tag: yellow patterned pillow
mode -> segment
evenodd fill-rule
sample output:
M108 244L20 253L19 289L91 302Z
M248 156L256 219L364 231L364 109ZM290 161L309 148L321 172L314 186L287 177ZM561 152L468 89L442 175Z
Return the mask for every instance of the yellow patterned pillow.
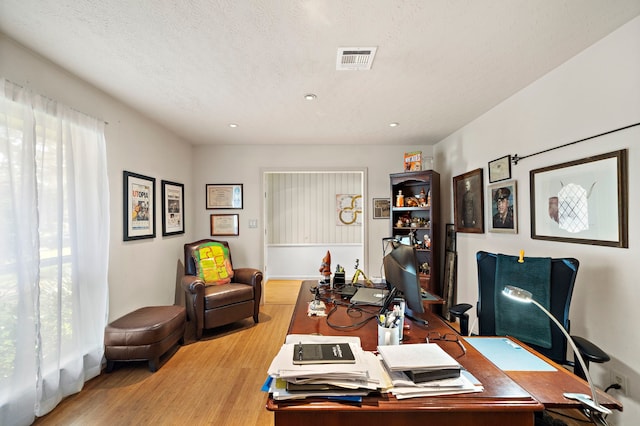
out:
M210 242L199 245L193 253L193 257L196 267L198 276L208 285L218 285L230 283L234 274L229 255L229 249L222 244Z

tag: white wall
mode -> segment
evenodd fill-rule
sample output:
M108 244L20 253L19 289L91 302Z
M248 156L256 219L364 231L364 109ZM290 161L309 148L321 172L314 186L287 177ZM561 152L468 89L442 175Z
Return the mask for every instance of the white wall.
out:
M424 157L432 157L432 148L427 146L365 146L361 145L293 146L288 145L244 146L220 145L193 147L194 185L197 189L194 209L196 213L194 232L198 239L210 236L209 215L214 211L205 209L205 185L213 183L244 183L244 209L239 211L240 219L240 236L226 238L232 247L234 264L262 268L263 253L262 214L263 205L262 174L265 170L312 170L343 168L358 169L367 168L367 190L364 201L369 208L367 219L368 232L365 236L365 263L361 258L360 267L370 277L379 277L382 263L382 238L390 235L390 225L388 220L372 219L372 198L390 198L389 174L403 172L403 156L405 152L422 151ZM353 259L334 258L332 254L332 265L339 264L345 266L347 278L353 272ZM324 254L313 260L314 267L311 273L316 273ZM259 228L248 228L248 221L258 219Z
M285 169L349 167L359 169L368 168L368 188L366 201L370 206L372 198L389 197L389 173L402 172L404 152L422 150L425 157L432 157L432 147L420 146L208 146L194 147L134 110L88 83L22 46L0 33L0 74L11 81L107 122L106 133L111 205L110 211L111 219L109 272L110 298L109 321L142 306L172 304L176 297L176 276L182 263L184 243L210 237L209 216L212 211L205 209L205 183L244 183L244 207L240 212L240 236L227 238L234 249L234 263L261 268L263 259L262 216L262 170L275 167ZM126 242L122 238L122 175L123 169L156 178L157 238ZM160 183L164 179L185 184L186 234L162 238L160 210ZM369 275L380 276L382 249L381 238L389 235L389 221L371 219L370 213L365 251L371 263L359 265ZM258 219L258 228L248 228L248 219ZM351 265L352 260L335 259L334 263ZM314 260L315 270L319 265L320 258Z
M637 220L640 210L640 148L640 126L635 128L525 159L512 168L512 177L517 180L519 234L458 234L458 300L474 304L477 298L475 254L479 249L516 255L521 248L530 256L575 256L581 263L571 308L572 333L592 340L610 354L613 360L604 366L592 365L591 372L600 388L611 384L609 372L613 368L629 378L628 395L614 394L624 403L624 413L614 413L609 419L619 425L635 425L640 415L640 364L637 360L640 352L640 342L636 321L640 295L635 265L640 257L640 231ZM435 163L442 175L443 207L443 221L452 221L452 177L477 168L483 168L487 185L487 162L508 154L526 155L635 123L640 122L640 17L629 23L436 145L435 150ZM629 150L629 249L532 240L530 233L529 170L617 150L624 148Z
M431 148L424 146L204 146L192 148L178 137L87 83L0 34L0 72L5 78L109 123L106 131L111 200L111 234L109 268L110 296L110 320L141 306L174 303L176 267L182 258L182 246L186 242L209 236L209 211L205 209L205 183L238 182L244 184L244 209L240 211L241 236L228 238L234 250L234 262L260 268L263 260L261 170L271 168L368 167L367 199L389 197L389 174L402 171L402 154L407 151L422 150L425 156L432 156ZM640 138L637 128L624 134L588 142L524 160L513 168L513 177L519 181L519 234L459 234L459 301L475 301L476 295L474 253L481 248L512 253L524 248L528 255L574 256L582 261L571 314L574 332L596 341L614 358L604 369L594 366L592 371L599 385L608 385L608 369L614 368L629 376L629 397L619 396L625 405L625 412L611 417L619 424L631 425L639 417L640 369L636 360L640 347L635 319L640 297L634 278L640 233L635 220L640 211L638 169L640 153L636 147ZM640 17L611 35L435 146L435 169L442 174L443 223L452 222L451 177L479 167L486 168L487 162L507 154L524 155L639 121L640 116ZM529 235L528 170L613 150L629 147L630 161L629 221L630 249L620 249L532 240ZM122 170L127 170L157 178L157 200L160 194L159 181L163 179L184 183L186 200L186 235L162 238L159 215L156 239L122 242ZM379 275L382 251L381 238L389 234L388 220L372 220L369 214L366 248L370 264L363 265L368 275ZM249 219L258 219L258 228L248 228Z
M0 34L0 74L11 81L69 106L86 114L105 120L108 124L105 130L111 206L109 277L110 299L109 321L142 306L174 304L177 260L182 258L182 246L188 239L193 226L191 156L191 146L135 111L38 55ZM123 218L122 175L123 169L156 178L156 238L123 243ZM162 238L160 207L160 181L163 179L185 184L186 198L186 235Z

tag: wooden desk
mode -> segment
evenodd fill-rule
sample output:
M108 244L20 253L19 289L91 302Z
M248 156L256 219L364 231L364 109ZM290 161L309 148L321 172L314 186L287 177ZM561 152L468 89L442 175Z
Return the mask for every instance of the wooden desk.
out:
M484 391L479 393L398 400L389 394L364 397L361 404L354 405L330 402L322 399L309 399L302 401L275 401L269 397L266 408L274 412L275 426L325 426L351 424L359 425L380 424L406 425L429 424L480 425L494 426L498 424L534 425L534 411L541 411L545 407L577 408L579 404L563 397L562 392L578 392L591 394L588 384L542 356L548 362L556 367L558 371L549 373L531 372L520 372L506 373L496 367L469 344L465 344L467 351L465 356L455 342L437 342L484 385ZM317 281L305 281L302 285L287 334L358 335L364 350L375 351L377 344L377 331L375 319L356 329L347 328L339 330L329 326L325 317L308 317L307 312L308 302L313 299L312 286L317 285ZM455 333L442 319L428 311L422 316L430 323L426 326L407 320L411 329L405 329L403 344L424 342L428 332ZM367 316L356 317L348 315L344 306L339 306L331 318L333 325L346 326L363 321ZM611 408L621 408L619 403L602 392L600 402ZM374 313L375 308L364 307ZM327 312L334 304L328 303ZM329 293L322 297L331 297Z

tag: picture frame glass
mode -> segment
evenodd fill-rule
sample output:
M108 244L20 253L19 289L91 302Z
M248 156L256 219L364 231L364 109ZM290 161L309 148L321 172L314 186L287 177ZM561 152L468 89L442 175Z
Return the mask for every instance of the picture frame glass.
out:
M243 209L243 184L206 184L206 209Z
M445 252L456 252L457 248L456 247L457 244L456 237L455 225L450 223L445 225Z
M511 157L512 156L508 155L495 160L488 163L489 178L489 182L491 183L499 181L506 180L511 178Z
M483 175L482 169L478 169L453 177L454 207L454 217L455 229L457 232L470 233L484 233L484 198Z
M531 193L531 202L532 238L568 242L619 247L628 247L627 149L535 170L530 171Z
M179 183L172 182L161 180L162 194L162 204L163 208L162 212L163 230L163 236L181 234L185 232L185 228L184 221L185 217L184 202L184 185Z
M123 171L123 239L125 241L149 238L155 238L156 234L155 219L155 178L150 177L127 171Z
M373 198L373 219L390 219L390 198Z
M211 214L210 217L210 224L211 236L239 236L239 214Z
M488 186L488 196L490 201L489 206L489 231L501 233L518 233L517 220L517 185L515 180L509 180Z

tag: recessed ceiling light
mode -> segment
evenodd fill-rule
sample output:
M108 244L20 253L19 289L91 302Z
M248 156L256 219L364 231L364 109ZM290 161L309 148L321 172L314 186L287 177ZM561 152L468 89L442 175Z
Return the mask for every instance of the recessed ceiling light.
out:
M311 93L304 95L304 99L307 100L312 101L310 100L314 100L318 97L315 94Z
M230 123L229 126L231 128L237 128L238 126L238 124L234 123Z
M399 123L397 122L393 122L388 125L391 127L398 127L399 125Z

